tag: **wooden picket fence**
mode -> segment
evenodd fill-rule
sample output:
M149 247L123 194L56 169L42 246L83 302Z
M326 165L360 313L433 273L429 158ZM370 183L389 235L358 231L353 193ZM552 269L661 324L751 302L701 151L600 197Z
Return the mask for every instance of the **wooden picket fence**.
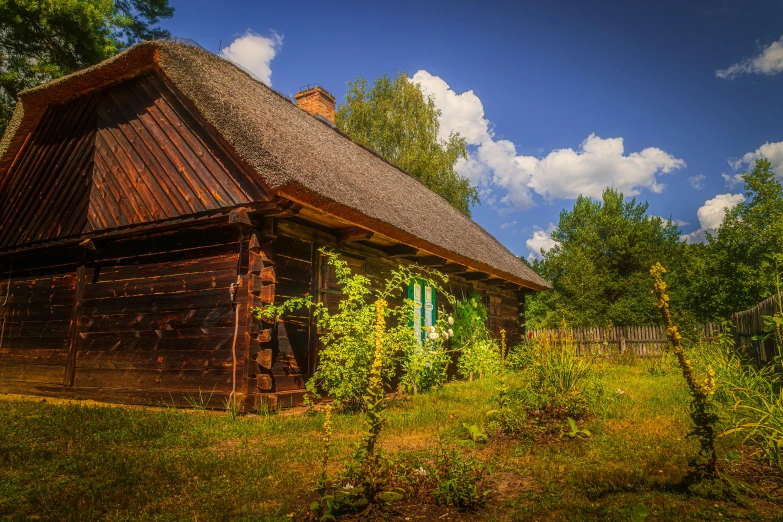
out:
M545 340L555 345L570 344L579 355L603 356L619 354L631 349L636 356L645 357L660 355L668 342L665 329L661 324L656 326L640 326L600 328L547 329L529 330L528 337L535 339ZM707 324L702 327L701 337L707 341L716 337L720 331L720 325L714 324Z
M736 325L733 333L736 347L746 349L758 367L764 365L772 361L775 353L774 339L758 340L764 336L763 325L763 316L772 316L780 311L778 298L781 296L773 295L749 309L732 314L732 322Z

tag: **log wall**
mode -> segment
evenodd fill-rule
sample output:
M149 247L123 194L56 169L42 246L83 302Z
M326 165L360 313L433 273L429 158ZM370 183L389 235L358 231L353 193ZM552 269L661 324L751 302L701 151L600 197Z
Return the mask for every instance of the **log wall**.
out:
M102 243L97 252L73 252L73 262L63 268L53 267L30 276L11 273L11 288L4 312L5 320L0 356L0 391L32 392L47 395L62 395L130 403L187 405L189 399L211 396L211 406L218 408L231 393L233 381L232 343L238 306L240 320L247 316L248 295L238 291L233 303L231 286L246 269L246 261L239 263L240 229L232 226L216 226ZM244 377L244 343L238 343L238 392ZM3 295L7 290L7 280L0 288Z

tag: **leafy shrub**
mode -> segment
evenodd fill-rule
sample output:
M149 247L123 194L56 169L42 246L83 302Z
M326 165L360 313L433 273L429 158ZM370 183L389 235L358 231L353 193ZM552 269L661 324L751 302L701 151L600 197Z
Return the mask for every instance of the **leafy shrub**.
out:
M453 348L461 353L457 363L457 369L460 376L464 378L479 377L485 375L500 373L500 352L496 344L490 338L487 326L487 311L479 295L474 293L468 298L460 301L456 301L454 309L454 333Z
M439 505L453 506L465 509L474 509L484 505L490 492L486 481L487 471L485 466L473 457L465 457L456 449L441 444L436 456L435 465L435 471L438 483L432 493Z
M370 278L360 274L353 274L345 261L340 260L337 254L325 247L321 251L329 264L334 267L337 280L342 288L342 297L336 313L331 313L323 303L313 303L311 296L291 298L282 304L251 309L258 318L275 321L278 316L305 306L314 307L315 323L326 332L320 338L323 348L319 353L319 364L306 386L313 398L325 394L334 398L337 407L344 410L362 409L362 398L367 392L370 371L375 351L376 300L384 300L399 293L413 279L423 280L451 299L450 295L444 292L438 281L447 281L446 277L438 272L418 267L410 268L401 266L392 271L392 277L385 282L384 288L373 290ZM411 323L413 319L413 303L406 298L403 305L384 308L384 320L392 326L386 328L382 347L384 363L382 377L387 383L396 373L402 364L404 373L444 359L442 342L428 345L431 350L411 364L404 359L417 353L417 344ZM431 387L440 371L436 369L424 388Z
M451 336L448 331L454 331L448 323L448 315L440 313L435 325L425 332L425 340L421 342L408 343L402 365L402 374L401 383L406 390L415 393L422 391L428 391L437 388L446 382L448 366L451 361L446 349L446 342Z
M511 398L524 405L527 411L537 417L547 417L562 419L566 417L581 418L590 413L592 402L601 396L602 391L595 379L595 373L588 358L577 356L574 347L567 339L563 342L556 342L545 336L538 339L530 339L517 346L510 355L510 366L522 374L525 385L510 392Z

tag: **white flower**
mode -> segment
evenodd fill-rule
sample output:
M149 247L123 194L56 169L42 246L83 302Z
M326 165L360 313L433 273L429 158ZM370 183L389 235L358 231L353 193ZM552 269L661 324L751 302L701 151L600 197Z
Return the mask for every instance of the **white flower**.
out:
M449 337L449 336L448 332L445 331L441 333L441 334L444 339L448 339Z
M452 328L448 329L448 333L449 337L453 337L454 335L454 333L452 329L450 329Z
M621 395L625 394L625 391L619 388L617 390L617 394Z
M350 490L348 489L352 489L355 487L352 484L348 483L347 482L343 489Z
M437 340L439 337L438 333L433 331L430 335L429 338L432 340Z
M427 475L427 471L422 467L419 468L419 469L415 471L416 474L421 476L425 476Z
M453 317L449 316L447 320L449 325L453 325L454 324L454 320Z

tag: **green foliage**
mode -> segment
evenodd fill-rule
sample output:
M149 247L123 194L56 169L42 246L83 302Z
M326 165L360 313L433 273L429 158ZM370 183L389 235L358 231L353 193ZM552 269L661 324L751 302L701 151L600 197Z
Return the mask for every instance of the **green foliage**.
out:
M442 443L436 456L436 469L438 484L432 493L439 505L453 506L464 509L474 509L484 505L490 493L486 480L487 471L484 465L473 457L464 457L457 449L446 447Z
M534 261L533 266L542 276L553 284L554 290L528 297L528 326L534 328L544 327L556 328L564 318L572 327L603 327L610 323L619 326L658 324L660 320L649 291L649 267L656 261L661 260L676 268L682 263L685 246L679 240L680 230L671 220L665 221L658 217L647 215L648 204L631 200L625 201L622 193L610 188L605 190L600 201L580 196L572 209L561 211L558 227L551 236L559 244L543 254L543 261Z
M759 369L754 368L746 353L738 351L729 330L725 328L716 340L709 343L700 343L691 350L690 356L702 371L714 370L716 384L715 401L725 404L727 412L731 415L729 428L723 435L735 433L744 436L745 442L752 442L761 449L771 465L783 472L783 374L777 372L773 366L765 366Z
M535 412L535 416L561 419L569 416L577 419L587 416L592 410L591 404L601 396L602 390L595 384L596 375L589 358L576 356L575 348L568 338L560 341L546 335L536 339L529 340L513 349L509 358L510 366L522 374L525 385L510 392L513 399L523 403L528 411Z
M475 442L480 442L485 443L488 441L488 437L486 433L478 425L472 424L463 423L463 426L466 430L468 434L469 439Z
M409 343L403 357L401 383L404 389L414 393L421 391L429 391L437 388L446 382L448 365L452 361L446 349L446 342L450 336L449 332L450 328L445 313L439 313L436 322L426 333L424 342Z
M406 74L400 73L393 79L384 74L375 80L371 88L365 78L359 77L349 83L345 104L339 106L335 116L336 127L355 141L375 151L381 156L410 174L466 215L470 216L470 206L479 202L477 189L471 185L468 179L459 175L453 167L459 158L467 159L466 140L453 132L447 141L438 138L440 111L436 108L433 97L424 95L419 84L412 83Z
M500 351L495 342L490 339L489 332L487 328L487 311L479 294L474 294L463 300L457 300L454 309L454 336L452 345L460 354L457 364L457 369L460 376L464 378L477 377L500 373Z
M572 439L579 438L588 438L591 436L591 432L588 430L583 428L579 428L575 420L571 417L567 417L566 419L569 429L568 431L562 430L560 436L561 438L566 436Z
M169 32L154 26L163 18L170 18L174 11L167 0L100 0L88 1L66 0L0 0L0 102L0 136L8 124L19 91L97 63L139 41L167 37Z
M750 173L743 173L745 201L727 211L721 226L715 235L707 233L707 245L689 245L690 252L687 277L693 280L687 306L694 310L700 321L720 320L729 317L731 313L752 307L775 290L776 282L776 271L770 260L772 255L783 252L783 187L774 174L770 162L766 159L759 159Z
M348 264L327 247L319 250L335 270L336 278L342 289L342 297L336 313L331 313L323 303L313 303L311 296L292 298L281 304L251 310L257 317L272 321L288 312L307 306L313 306L316 323L324 332L320 338L323 348L319 353L319 364L306 386L313 398L324 394L333 397L338 408L346 410L357 410L363 408L375 350L376 300L398 295L412 280L418 279L433 287L449 300L453 299L440 285L448 278L436 271L418 267L397 267L381 289L373 289L372 280L361 274L352 274ZM384 318L390 324L383 337L383 360L388 362L382 368L382 376L387 382L403 367L403 382L420 384L424 390L439 385L445 377L445 366L447 357L444 353L442 336L422 346L417 344L411 323L413 318L413 303L406 299L402 305L384 307Z

